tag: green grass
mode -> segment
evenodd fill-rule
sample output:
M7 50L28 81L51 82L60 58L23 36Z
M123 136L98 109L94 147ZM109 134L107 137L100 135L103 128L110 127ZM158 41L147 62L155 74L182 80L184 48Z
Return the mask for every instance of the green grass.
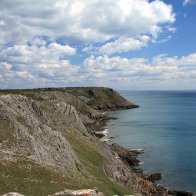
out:
M3 94L19 94L30 98L38 101L42 101L44 99L37 95L37 94L35 90L0 90L0 95Z
M88 166L88 171L91 176L92 174L92 176L86 179L86 187L88 188L97 187L99 191L103 192L104 194L108 196L117 195L121 196L124 195L130 195L131 193L131 191L126 187L115 182L110 180L100 169L95 166L91 165L92 166Z
M87 175L82 174L72 175L66 178L56 172L48 167L44 167L30 161L8 162L4 161L0 161L0 194L4 194L10 192L18 192L25 195L31 195L42 196L50 194L61 191L65 189L74 189L72 190L80 189L97 187L101 191L105 193L105 195L110 196L117 194L122 195L130 194L130 190L116 183L111 181L95 166L91 165L88 169L89 174Z
M0 161L0 194L2 194L10 192L18 192L27 195L32 195L41 196L46 195L60 191L64 190L66 187L73 188L73 189L78 187L74 185L75 184L73 180L74 178L70 176L70 178L65 178L61 175L55 172L55 171L48 167L43 167L33 162L27 161L12 162Z
M4 90L0 90L0 94L20 94L31 98L40 101L44 99L38 95L39 93L39 91L46 91L44 92L54 91L67 92L77 97L80 96L84 96L89 98L93 98L90 102L89 100L88 105L92 106L96 106L102 104L114 104L118 103L120 104L125 102L126 100L118 94L113 90L109 88L99 87L78 87L70 88L72 87L69 87L65 88L50 88L30 89L16 89ZM95 94L97 96L93 97L89 94L89 90L92 90Z
M62 174L56 172L51 168L42 166L32 161L25 160L16 162L0 161L0 195L10 192L18 192L28 196L29 195L43 196L46 195L61 191L65 189L73 189L75 190L80 189L97 187L100 191L104 192L107 196L118 195L125 195L130 194L131 191L127 188L119 184L112 181L103 173L102 169L104 165L108 164L108 160L103 156L99 153L92 142L86 142L86 140L79 138L77 134L68 134L66 132L68 140L76 153L80 161L75 162L77 170L77 174L71 174L65 177L62 176ZM13 142L15 138L7 131L2 130L9 130L9 124L5 121L2 120L0 124L0 138L3 138ZM23 123L23 119L17 119Z
M93 145L93 144L88 143L88 144L83 141L80 139L75 135L70 134L67 137L71 145L78 156L82 165L78 166L77 162L77 169L79 166L79 169L81 173L81 175L83 175L81 184L82 186L77 187L80 188L91 188L96 187L101 191L105 193L105 195L109 196L116 195L124 195L131 194L131 192L128 188L113 181L112 181L104 174L102 168L103 170L104 165L109 164L107 159L97 152L97 151ZM82 172L81 170L82 167Z
M9 192L18 192L28 196L29 195L43 196L67 189L80 189L97 187L101 191L107 196L118 195L128 195L132 192L127 188L111 180L105 175L103 171L103 167L109 163L108 159L98 152L94 143L85 137L81 138L81 136L77 133L70 132L66 131L62 132L62 133L70 143L78 158L80 160L75 162L77 170L77 174L69 174L64 177L59 173L55 172L52 168L42 166L34 162L25 160L16 162L16 163L5 161L0 161L0 195ZM37 100L43 100L37 96L39 95L38 90L10 90L8 91L0 91L0 94L6 94L10 93L15 94L20 94L31 98ZM0 139L12 141L14 142L14 138L10 131L9 124L5 121L0 121ZM17 117L18 122L19 122L24 126L28 126L25 121L22 117ZM48 108L44 108L46 113L53 113ZM110 96L110 92L106 89L108 98ZM88 94L88 88L82 90L85 90ZM62 89L63 92L66 89Z
M89 106L95 106L103 104L122 104L126 102L126 100L116 92L113 90L109 88L99 88L94 87L90 88L91 87L87 87L85 88L67 88L66 91L72 94L77 97L80 96L84 96L88 98L92 98L88 103ZM93 97L89 91L93 92L94 94L94 96Z

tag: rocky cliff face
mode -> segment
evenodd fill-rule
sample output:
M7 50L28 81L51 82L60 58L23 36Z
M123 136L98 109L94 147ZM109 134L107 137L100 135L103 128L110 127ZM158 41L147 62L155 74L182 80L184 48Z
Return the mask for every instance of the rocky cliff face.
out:
M114 89L99 87L101 88L87 88L83 87L85 88L67 88L66 91L78 97L84 101L87 104L93 108L97 110L107 110L126 109L136 108L139 107L139 106L132 103L123 98L120 94L113 90Z
M85 129L81 121L80 122L76 111L73 106L63 103L51 101L47 101L43 103L35 101L26 97L19 95L13 95L9 94L7 95L2 95L0 98L1 126L1 133L4 139L1 143L1 159L4 160L13 160L13 161L21 156L37 162L42 165L47 165L67 173L76 170L75 161L77 158L72 148L67 140L62 134L60 127L58 124L58 119L54 119L59 115L63 115L70 116L70 118L64 118L63 121L68 125L70 120L72 118L76 119L78 123L81 128ZM53 111L53 112L49 114L45 110L49 109ZM68 126L66 126L66 129L72 129Z
M63 88L61 89L45 89L5 91L0 91L0 194L4 194L8 192L19 192L26 195L50 195L65 189L79 189L96 187L106 195L124 195L134 193L139 193L142 195L168 195L167 191L162 187L156 185L149 181L142 173L137 171L135 167L138 163L135 155L116 145L111 146L100 141L94 134L94 129L100 127L109 117L99 109L107 110L129 108L133 108L137 106L127 101L117 93L111 89L103 88Z

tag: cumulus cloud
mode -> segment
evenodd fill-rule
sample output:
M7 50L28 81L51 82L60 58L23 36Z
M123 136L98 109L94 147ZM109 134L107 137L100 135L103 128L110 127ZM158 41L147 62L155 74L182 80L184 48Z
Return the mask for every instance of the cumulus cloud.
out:
M82 68L85 72L86 77L92 76L93 74L95 83L103 82L105 77L105 83L111 86L120 86L122 88L130 88L130 86L134 87L145 88L151 88L155 87L160 88L164 87L167 88L175 88L181 83L182 87L187 81L191 87L194 88L193 82L196 82L196 52L187 56L177 57L170 57L166 55L160 55L153 57L151 61L144 58L133 58L131 59L119 57L108 57L107 55L101 56L96 57L92 55L83 62Z
M116 56L111 57L113 54L126 52L132 50L138 50L144 47L147 47L150 42L157 43L156 40L162 32L167 31L166 38L161 40L166 41L172 37L169 35L177 30L173 26L175 19L175 15L171 6L159 0L150 1L148 0L114 0L57 0L53 1L43 0L0 0L0 88L24 88L44 86L90 85L99 85L123 88L134 86L136 87L143 86L149 87L154 84L159 85L163 80L165 85L169 81L175 83L184 82L188 77L192 87L195 80L196 53L181 57L171 57L164 55L156 56L150 60L143 58L124 58ZM90 52L97 56L85 56L85 60L77 65L73 64L72 57L76 59L76 54L81 55L80 48L83 48L83 52ZM159 81L155 83L154 80Z
M176 88L180 83L182 87L188 84L189 88L195 88L196 76L196 52L189 55L180 57L174 56L173 58L166 55L159 55L154 57L150 60L143 58L123 58L118 56L110 57L106 55L94 56L92 55L88 57L79 65L73 65L68 60L60 58L61 53L52 54L45 49L46 46L39 47L35 45L18 45L16 51L16 46L12 47L1 52L0 75L0 88L7 88L14 87L18 88L50 86L64 86L68 85L75 86L85 86L90 84L96 86L96 85L109 86L117 88L154 88Z
M13 66L9 64L6 62L0 62L0 71L3 72L9 71L12 67Z
M26 85L29 87L28 85L33 85L35 86L47 81L48 85L52 81L61 82L65 80L69 80L69 82L78 69L75 65L73 65L66 59L67 55L71 55L75 54L76 50L68 45L63 45L56 43L51 43L47 45L45 41L40 39L36 39L29 44L17 45L12 46L5 49L0 52L0 73L2 82L1 84L1 88L18 86L18 87Z
M104 54L110 54L126 52L130 50L138 50L142 48L143 47L147 46L147 44L151 37L144 35L137 39L136 39L128 37L121 37L113 42L110 42L104 45L99 48L99 53Z
M157 0L149 2L148 0L98 0L65 0L67 1L59 0L52 1L42 0L43 1L35 0L19 0L15 1L9 0L0 0L0 26L1 24L0 41L1 44L14 43L20 44L28 41L37 36L48 36L52 39L63 38L71 40L78 40L90 42L99 42L106 41L123 36L130 37L135 37L140 36L143 34L148 34L156 37L161 32L163 24L173 24L175 17L171 6L166 4L162 1Z
M154 60L151 65L146 59L142 58L136 58L130 59L118 57L114 57L102 56L97 57L91 56L89 58L84 61L83 68L89 70L94 73L95 77L97 77L97 73L108 73L109 78L114 78L112 79L119 78L128 78L141 76L143 77L148 76L152 76L157 75L155 76L160 76L165 72L172 71L176 71L177 67L176 66L164 65L158 64L154 65Z
M0 52L0 61L5 60L5 61L14 63L21 62L27 62L29 63L34 62L38 59L41 61L45 61L50 62L52 61L57 62L58 58L63 57L69 55L73 55L76 53L76 49L68 45L63 45L56 43L50 43L48 45L43 41L41 46L40 43L34 42L33 42L29 45L30 44L17 45L11 46L6 48L1 51Z

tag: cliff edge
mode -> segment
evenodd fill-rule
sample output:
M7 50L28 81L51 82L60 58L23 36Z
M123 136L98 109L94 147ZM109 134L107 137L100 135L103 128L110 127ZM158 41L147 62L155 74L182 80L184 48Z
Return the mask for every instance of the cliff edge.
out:
M109 119L103 110L127 109L138 107L121 97L118 93L111 89L105 88L49 88L45 89L17 90L0 90L0 194L5 194L9 192L18 192L25 195L52 195L63 190L68 189L76 190L79 189L90 189L96 187L106 195L130 195L133 193L138 193L142 195L169 195L166 189L149 181L142 173L136 169L134 164L138 163L135 153L129 153L124 149L115 145L111 146L104 142L101 142L94 132L94 127L98 128Z

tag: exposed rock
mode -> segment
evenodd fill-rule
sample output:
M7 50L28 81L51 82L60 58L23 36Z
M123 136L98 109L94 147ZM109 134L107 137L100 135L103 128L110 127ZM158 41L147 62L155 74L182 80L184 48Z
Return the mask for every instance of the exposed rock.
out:
M180 196L193 196L193 193L184 191L179 191L175 190L173 191L169 191L167 192L171 195Z
M141 170L136 167L140 164L137 155L142 152L131 150L127 150L116 144L110 145L100 142L98 138L94 136L96 132L100 138L101 134L96 131L102 130L106 123L110 118L103 110L109 110L133 108L138 106L131 103L126 100L113 90L106 88L66 88L54 89L51 88L47 89L18 90L4 91L0 94L0 167L9 169L1 169L0 176L2 180L0 182L0 191L2 191L1 187L3 186L11 191L21 191L14 185L21 181L20 188L22 187L26 190L28 194L33 195L32 191L42 190L46 183L49 188L55 185L60 190L59 185L69 189L70 184L77 188L83 187L92 181L95 183L105 183L106 188L110 189L115 193L128 192L124 186L119 187L119 183L128 187L132 193L139 194L143 196L165 196L169 195L167 191L164 187L155 184L146 179ZM91 190L82 190L82 194L87 195L104 195L95 189ZM81 192L63 192L56 193L56 195L75 194L80 194ZM29 184L34 185L34 190L30 187L24 187ZM54 176L56 181L50 180L49 176ZM32 163L25 165L26 161ZM179 194L179 192L170 192L173 193ZM21 169L18 174L18 169Z
M94 132L95 136L99 138L101 138L105 137L105 134L104 133L100 131L101 132Z
M99 192L97 188L93 188L95 189L88 189L76 190L72 190L64 189L66 190L53 194L55 195L49 195L52 196L103 196L105 195L101 192Z
M37 114L39 116L43 116L43 112L42 111L36 103L37 102L32 102L32 104L31 104L33 109Z
M162 177L161 173L155 173L148 175L147 179L152 182L154 182L158 180L161 180L162 178Z
M1 196L25 196L19 193L13 192L9 192L11 193L4 194Z
M112 147L117 153L122 160L127 162L130 166L138 166L140 162L137 158L138 154L138 152L134 151L129 151L125 149L121 146L117 144L113 143L115 144L112 144Z
M54 120L52 120L53 116L45 115L43 117L42 105L37 103L33 100L23 96L19 95L2 95L0 98L0 119L4 119L10 126L5 130L5 135L10 142L12 142L12 145L8 146L5 142L1 148L0 157L4 157L8 160L10 156L15 157L19 154L27 157L32 160L45 165L51 166L66 173L72 171L76 171L75 160L77 160L77 156L75 154L66 138L61 133L60 127L54 125ZM50 108L53 108L53 112L54 116L61 115L62 110L64 114L66 111L69 115L69 120L61 119L68 124L71 119L73 114L73 122L77 122L77 116L76 112L73 107L67 104L61 104L60 108L59 110L58 103L54 103L50 102ZM47 107L47 103L45 102L43 107ZM12 136L12 141L10 137L10 136Z
M88 90L89 95L93 97L95 97L96 96L94 91L90 89L91 90Z
M165 192L168 193L167 189L161 185L159 184L155 185L157 186L157 190L158 194L165 193Z

